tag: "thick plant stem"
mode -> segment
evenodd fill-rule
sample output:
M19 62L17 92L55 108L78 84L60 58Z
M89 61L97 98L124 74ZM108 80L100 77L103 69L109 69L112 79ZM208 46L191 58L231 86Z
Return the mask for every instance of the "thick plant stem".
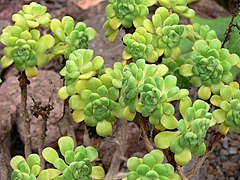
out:
M146 148L148 152L151 152L154 148L149 139L147 134L146 127L146 122L144 117L140 114L139 117L140 115L140 127L142 134L144 143Z
M48 117L46 116L42 116L41 123L40 133L39 136L39 140L38 153L40 157L40 163L41 163L40 165L43 170L45 167L45 159L43 157L42 152L44 148L44 144L46 136L47 121Z
M220 134L222 133L217 132L214 138L212 143L210 143L210 146L205 154L200 158L199 159L196 163L192 169L189 174L188 174L186 179L188 180L199 171L203 164L210 154L210 153L214 152L213 151L217 146L221 140L223 137L224 139L224 135Z
M116 123L117 131L115 134L115 137L116 149L112 159L110 168L105 178L105 180L112 180L117 177L116 176L119 171L121 164L122 163L124 159L124 155L126 151L127 143L127 131L126 133L127 127L127 121L123 119L119 119Z
M31 142L30 125L30 121L28 117L27 108L27 86L29 83L29 82L25 73L26 72L22 72L19 79L19 84L21 91L21 110L24 126L25 135L24 136L24 145L25 143L24 149L25 157L29 156L31 153Z

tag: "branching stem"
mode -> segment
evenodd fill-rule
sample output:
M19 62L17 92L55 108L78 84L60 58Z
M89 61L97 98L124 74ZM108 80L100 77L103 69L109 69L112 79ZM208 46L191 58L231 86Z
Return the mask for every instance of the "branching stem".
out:
M139 113L140 119L140 127L142 134L143 140L146 148L148 152L151 152L154 148L149 139L147 134L146 127L146 121L144 117L140 114Z
M192 169L189 174L188 174L186 179L191 179L191 177L197 173L200 169L205 161L208 157L214 150L217 146L221 140L223 137L224 139L224 135L220 134L222 133L217 132L213 140L208 149L202 157L198 159L198 160Z

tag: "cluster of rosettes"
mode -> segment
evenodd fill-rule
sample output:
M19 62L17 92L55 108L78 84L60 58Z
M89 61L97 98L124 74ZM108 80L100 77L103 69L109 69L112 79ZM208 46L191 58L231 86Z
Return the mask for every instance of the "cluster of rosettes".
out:
M121 117L122 115L121 107L117 101L119 97L119 88L121 88L122 73L123 65L119 63L115 63L113 71L107 68L105 74L103 65L104 61L100 56L95 57L92 61L90 61L94 52L91 50L80 49L70 54L69 59L66 63L66 65L60 73L65 76L65 86L59 89L58 93L60 98L64 100L70 96L69 100L69 104L73 110L73 117L74 121L78 123L84 120L85 123L89 126L95 127L96 125L96 130L99 135L104 137L109 136L112 132L112 124L116 119Z
M57 175L56 179L61 180L77 180L82 179L87 180L96 179L100 180L104 178L105 174L105 173L102 167L98 166L93 166L91 163L98 157L98 153L96 149L90 146L89 147L79 146L78 147L74 149L74 143L72 138L67 136L63 136L65 137L61 137L58 141L59 148L62 155L64 159L60 158L57 152L53 148L49 147L45 148L42 153L45 160L53 165L56 169L54 169L55 173ZM49 170L47 169L47 171L51 171Z
M204 139L206 135L208 128L216 122L212 118L212 114L208 112L210 107L208 104L201 100L196 100L191 107L191 99L187 97L180 101L180 105L179 108L183 119L180 120L177 127L178 131L164 131L159 133L155 138L155 142L156 146L160 148L165 149L169 147L172 152L175 153L174 157L176 162L180 165L187 165L192 158L192 154L195 156L199 156L203 154L206 150L206 146L204 143Z
M137 27L142 24L143 21L149 13L148 7L153 5L157 0L123 0L125 1L119 0L109 0L110 4L106 7L106 14L108 18L108 19L104 25L104 28L108 29L105 35L109 40L109 41L114 42L119 32L119 28L122 26L125 28L130 28L133 24L136 28Z
M78 22L74 27L74 22L73 18L69 16L62 17L62 21L57 20L59 19L54 19L51 21L50 28L54 34L54 35L59 41L54 50L56 54L60 54L64 52L66 58L69 58L70 53L74 51L74 50L83 49L87 49L88 47L88 41L93 40L96 36L96 32L93 28L89 27L84 23L82 22Z
M167 129L174 129L177 127L178 123L177 119L174 116L175 109L171 102L177 100L184 98L189 94L188 90L184 89L180 89L176 86L177 80L176 76L169 75L164 78L160 77L153 78L149 77L145 78L144 83L138 87L138 91L140 95L140 98L137 104L136 110L141 113L143 117L149 117L150 123L154 125L158 129L162 130Z
M158 58L164 54L165 57L175 56L179 54L180 49L178 48L181 38L185 37L185 33L186 29L184 25L178 25L179 21L179 17L176 13L171 14L165 7L161 7L156 10L154 15L152 17L152 22L148 19L144 19L142 26L144 27L138 27L133 35L129 34L124 36L124 42L126 45L125 51L123 53L123 59L128 59L132 58L134 62L135 61L140 58L144 58L147 62L154 63L158 60Z
M187 7L188 0L180 0L182 1L176 0L158 0L158 1L160 4L162 6L172 10L177 13L187 18L191 18L195 16L195 12L194 10L189 8L190 7Z
M132 157L128 159L127 166L130 172L128 173L127 177L122 180L131 180L142 179L147 180L156 179L156 180L160 179L179 180L181 179L179 175L175 173L174 174L174 169L172 165L167 163L163 164L164 155L163 154L160 150L152 150L151 152L147 154L142 158Z
M28 26L27 27L15 25L13 26L9 26L4 29L0 37L0 41L6 46L4 49L4 55L1 59L1 64L4 69L9 66L14 62L15 65L18 71L25 71L28 78L29 77L33 77L38 75L38 71L36 65L41 67L46 65L49 61L48 55L46 51L54 46L55 40L51 35L47 34L41 37L40 38L40 33L37 29L30 30Z
M21 10L16 14L15 13L12 17L12 20L19 26L23 26L33 28L37 28L38 26L42 26L46 28L50 27L49 26L51 15L48 13L46 13L47 9L47 7L41 5L36 3L37 2L32 2L28 5L23 5Z
M213 116L216 121L216 122L221 124L218 129L221 134L226 135L229 131L232 132L236 132L240 127L240 95L239 84L236 82L232 82L228 85L225 85L221 87L218 95L213 95L210 100L211 103L220 108L213 111Z
M133 120L136 114L136 107L138 100L138 96L139 92L138 91L138 87L142 84L143 84L145 78L149 77L153 77L154 78L159 76L161 77L165 75L167 73L168 69L165 65L145 64L145 60L144 59L140 59L135 62L137 63L132 63L124 67L123 72L122 89L122 93L119 101L124 108L123 115L125 119L129 120Z
M174 107L170 102L184 98L189 94L188 90L184 89L180 89L176 85L177 79L174 75L169 75L164 78L161 77L167 73L168 69L165 65L151 65L145 64L145 60L139 60L135 63L132 63L123 68L123 80L122 95L120 99L120 102L124 108L123 117L129 120L133 120L135 116L136 112L141 113L143 117L149 117L150 123L154 125L156 129L164 130L165 128L169 129L173 129L177 127L178 122L174 116Z
M228 50L224 48L221 48L221 43L218 39L214 39L208 43L204 40L200 40L196 41L193 47L194 51L190 60L190 61L180 67L180 75L187 76L191 78L191 83L195 86L200 88L198 94L200 98L206 100L210 98L211 92L216 93L216 89L218 89L224 83L229 84L233 80L233 76L230 70L235 66L240 67L240 61L239 57L235 54L230 54Z

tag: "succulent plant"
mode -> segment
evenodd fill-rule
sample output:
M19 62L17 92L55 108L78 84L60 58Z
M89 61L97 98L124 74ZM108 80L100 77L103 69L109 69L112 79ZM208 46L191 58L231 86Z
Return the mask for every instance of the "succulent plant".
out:
M12 19L15 23L15 25L17 25L21 27L24 26L26 27L27 26L34 29L41 25L42 26L46 28L48 28L49 27L51 15L48 13L46 13L47 9L47 7L41 5L36 3L37 2L32 2L28 5L23 5L21 10L16 14L15 13L12 17Z
M167 73L168 69L165 65L145 64L145 60L144 59L140 59L135 62L137 63L132 63L124 67L123 72L122 90L122 94L119 101L124 108L123 115L127 120L133 120L135 116L136 112L136 107L138 99L138 94L139 94L138 90L139 86L143 84L145 79L148 77L152 77L154 78L158 76L163 76Z
M149 13L148 7L153 5L157 0L123 0L125 1L119 0L109 0L110 4L107 5L105 11L106 9L106 14L108 18L108 19L104 25L104 28L108 29L105 35L111 42L115 41L116 38L119 32L119 29L121 25L125 28L129 28L134 25L136 27L141 26L142 22L146 17Z
M104 137L109 136L112 132L112 123L118 118L122 116L121 106L116 101L119 97L119 89L113 87L112 82L113 78L107 74L102 74L99 78L93 77L88 80L78 80L75 86L77 93L76 95L72 95L69 100L70 107L74 110L73 117L74 121L78 123L84 120L87 125L92 127L96 126L96 131L99 135Z
M196 41L193 47L194 51L190 61L180 67L180 74L191 78L191 83L195 86L200 88L198 94L200 98L206 100L210 98L211 92L215 93L216 89L218 89L224 83L229 84L233 80L233 76L230 71L234 65L235 66L240 67L240 61L239 57L235 54L230 54L228 50L224 48L221 48L221 43L218 39L214 39L208 43L204 40L200 40Z
M153 38L151 33L148 33L144 27L140 27L136 29L136 31L132 34L126 34L123 39L123 42L127 45L124 51L123 52L122 56L124 60L132 59L134 62L139 59L144 59L149 62L151 63L156 62L158 58L158 54L154 49L154 48L151 43Z
M236 132L240 127L240 95L239 84L236 82L232 82L228 85L225 85L221 87L218 95L213 95L210 100L211 103L216 106L220 108L215 110L214 110L212 114L217 123L218 123L222 124L218 127L219 132L225 135L230 131L231 132Z
M10 164L13 169L13 171L11 177L12 180L50 180L58 176L59 172L58 170L50 169L41 171L40 162L40 157L36 154L30 154L27 159L27 161L21 156L19 155L15 156L11 159Z
M85 80L89 79L94 76L101 75L104 67L104 61L102 57L100 56L96 56L96 57L92 59L93 54L93 50L87 49L89 50L83 49L79 49L70 54L69 58L66 62L66 66L61 70L60 74L65 77L65 86L59 89L59 96L62 100L66 99L70 96L75 94L77 90L76 90L75 86L78 80Z
M116 88L121 89L122 87L123 74L123 70L124 66L123 63L119 62L115 62L117 63L114 63L114 67L113 69L111 68L107 68L105 69L105 73L111 76L112 76L113 80L112 78L112 85Z
M175 59L167 58L163 58L163 59L162 63L166 65L169 69L168 74L173 75L177 77L177 83L176 85L180 88L189 89L190 85L189 81L189 77L182 76L179 71L179 67L185 63L185 60L183 58L179 58L179 57Z
M26 27L14 25L15 26L9 26L4 29L0 37L0 41L6 46L4 49L4 55L1 59L1 64L4 69L9 66L14 62L15 65L18 71L25 71L28 78L29 77L33 77L38 75L38 71L36 65L41 67L46 65L49 61L48 53L46 55L46 51L53 47L55 42L54 38L50 35L46 34L40 37L40 32L35 29L30 30Z
M122 180L135 180L139 179L150 180L154 179L158 180L163 179L175 180L179 180L181 179L179 175L175 173L174 174L174 169L172 165L167 163L163 164L164 155L163 154L160 150L152 150L150 153L146 154L143 158L131 157L127 162L127 166L130 172L128 173L127 177Z
M186 29L185 25L178 25L179 21L179 16L175 13L170 13L167 8L163 7L158 7L160 8L156 9L155 13L152 17L152 21L148 20L150 19L145 19L143 22L143 27L149 32L153 34L153 40L151 44L152 44L159 57L160 57L163 53L165 57L169 57L173 54L178 53L179 49L178 46L180 42L180 40L186 36Z
M187 7L188 0L158 0L158 1L160 4L162 6L172 10L177 13L187 18L191 18L195 16L195 12L194 10L189 8L190 7Z
M165 149L169 147L172 152L175 153L174 158L176 162L180 165L184 165L188 164L192 157L192 153L195 156L199 156L203 154L206 150L206 146L204 143L204 139L206 135L207 131L209 127L215 124L215 120L212 118L212 114L208 112L210 107L207 103L201 100L196 100L191 107L191 103L192 105L191 98L187 97L181 100L179 106L180 112L183 118L178 123L177 131L164 131L155 136L155 142L156 146L160 148Z
M81 49L88 49L88 41L93 40L96 36L96 32L93 28L89 27L84 23L83 22L79 22L74 26L74 21L72 17L68 16L64 16L61 22L57 19L53 19L51 22L50 27L55 37L59 40L59 44L57 44L55 48L55 52L61 53L64 51L66 59L67 58L69 58L70 52L71 54L74 50ZM66 44L68 46L64 46L62 43Z
M212 40L217 38L216 32L214 30L210 29L211 28L207 25L203 25L196 23L195 23L191 25L187 25L187 36L190 40L194 42L198 40L204 40L209 43Z
M78 180L80 179L85 180L98 179L98 180L102 179L105 175L105 173L102 167L98 166L93 166L91 163L98 157L98 153L96 149L90 146L89 147L79 146L76 148L74 148L74 142L72 138L67 136L63 136L65 137L61 137L58 141L59 148L62 155L64 159L60 158L57 152L53 148L49 147L45 148L42 153L45 160L53 165L57 170L61 172L56 179L61 180Z
M154 77L147 77L142 85L138 89L140 96L138 103L136 108L138 112L142 114L143 117L149 117L150 123L154 125L158 129L162 130L167 129L174 129L177 127L178 123L177 119L174 116L175 108L170 102L184 98L189 94L188 90L184 89L180 89L176 86L177 80L176 76L169 75L164 78L160 77L152 78Z

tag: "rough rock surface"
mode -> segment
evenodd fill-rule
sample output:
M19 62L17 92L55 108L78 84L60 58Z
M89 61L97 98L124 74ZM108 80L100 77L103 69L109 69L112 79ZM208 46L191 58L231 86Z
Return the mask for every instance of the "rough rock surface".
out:
M46 146L52 146L56 143L58 138L61 136L60 131L56 123L62 116L63 108L63 102L58 97L57 93L57 89L62 86L62 81L57 73L50 71L39 71L39 76L34 78L30 79L31 83L28 87L28 113L31 120L31 126L32 146L33 150L36 150L38 145L39 123L41 117L37 118L33 117L30 111L30 107L34 105L33 99L37 102L41 102L43 106L48 104L49 98L52 93L52 97L50 103L53 103L54 108L51 112L49 118L47 122L48 127L47 128L45 143ZM1 137L4 136L1 134L8 132L11 128L11 111L14 115L15 111L20 108L20 92L19 83L16 77L10 77L0 86L0 96L1 100L0 103L1 117L0 121ZM13 121L17 120L16 121L19 133L22 140L24 135L22 118L21 117L19 111L18 114L20 116L16 116ZM66 130L62 129L62 133Z

